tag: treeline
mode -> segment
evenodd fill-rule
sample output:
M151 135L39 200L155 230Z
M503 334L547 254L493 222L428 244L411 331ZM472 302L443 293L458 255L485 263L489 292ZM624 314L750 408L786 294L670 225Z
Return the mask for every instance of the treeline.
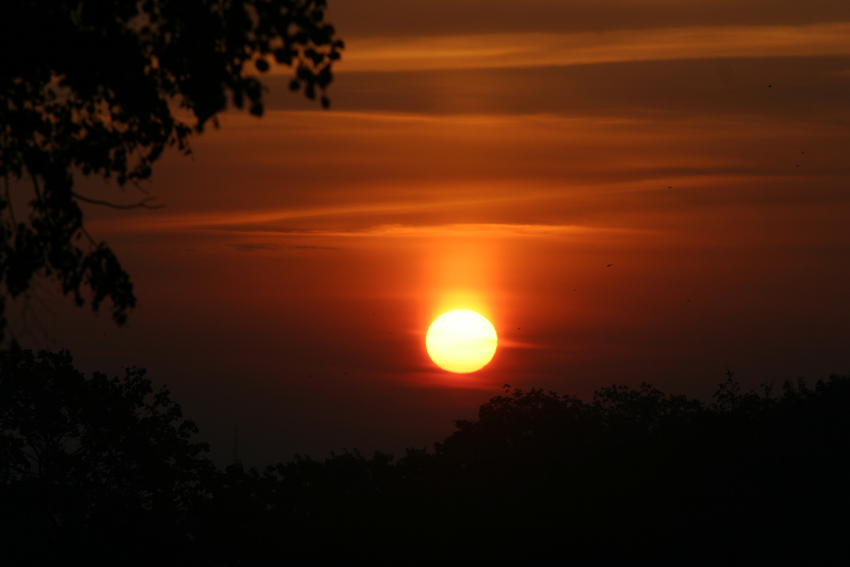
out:
M220 472L203 456L205 446L190 441L196 430L164 390L154 393L142 370L130 369L123 378L85 377L74 369L69 353L11 351L0 354L0 513L4 555L16 564L62 564L81 557L90 565L293 565L363 562L374 564L607 564L613 561L716 565L721 563L826 564L841 555L848 527L850 455L850 376L833 376L810 387L801 381L744 393L730 377L709 402L665 394L647 384L635 389L616 385L598 391L590 402L541 390L510 389L481 406L477 421L457 420L455 432L429 450L410 449L398 459L380 452L368 457L349 451L319 461L304 456L260 470L233 465Z

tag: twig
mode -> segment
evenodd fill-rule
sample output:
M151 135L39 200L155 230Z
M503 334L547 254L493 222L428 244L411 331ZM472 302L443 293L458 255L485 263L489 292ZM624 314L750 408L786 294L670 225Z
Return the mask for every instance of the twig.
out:
M131 178L130 182L142 193L146 195L150 195L150 192L141 185L137 180ZM163 206L165 205L160 205Z
M86 229L85 227L80 227L80 232L86 236L90 243L90 244L96 248L98 246L98 242L94 239Z
M27 165L27 170L32 178L34 188L38 202L42 203L43 199L40 185L37 177Z
M10 214L10 218L13 224L13 226L17 227L17 222L15 216L13 204L12 204L8 172L6 172L4 176L5 186L5 196L6 200L9 210Z
M157 198L153 196L147 197L136 203L124 205L113 203L106 201L88 198L72 191L72 196L84 202L116 209L127 210L141 208L152 210L163 208L166 205L162 204L153 205L149 203Z

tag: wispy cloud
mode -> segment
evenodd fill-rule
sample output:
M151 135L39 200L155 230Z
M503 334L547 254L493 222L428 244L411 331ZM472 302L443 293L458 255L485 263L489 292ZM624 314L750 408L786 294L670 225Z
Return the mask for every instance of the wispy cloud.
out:
M300 232L299 230L275 226L280 222L309 219L348 218L448 209L494 202L526 200L536 197L534 194L521 196L492 196L476 198L472 197L439 201L428 201L416 200L396 202L355 203L332 206L297 207L258 211L220 211L201 213L177 214L159 214L155 216L139 217L129 222L125 219L101 219L91 222L99 231L118 232L156 232L179 231L246 231L259 232L264 227L274 226L274 233L279 234ZM318 234L314 230L309 233Z
M278 250L282 247L278 244L264 243L233 243L227 245L239 251L244 252L265 251L274 250Z
M259 242L260 243L250 242L242 242L240 243L230 243L226 245L241 252L274 251L278 251L282 249L307 250L335 250L339 248L332 246L309 245L283 245L275 243ZM289 233L284 233L285 236L289 236Z
M301 250L336 250L340 248L333 246L304 245L290 245L284 247L288 249Z
M334 249L336 246L308 245L286 245L267 241L275 239L306 238L316 239L331 238L371 239L375 238L398 239L470 238L475 239L523 238L553 238L583 235L628 235L655 231L622 227L607 227L570 224L470 223L454 223L430 225L396 224L383 224L345 229L296 229L290 228L270 229L265 226L269 218L285 218L285 211L276 216L272 213L260 215L235 214L231 222L224 222L220 214L193 215L188 223L183 223L184 214L172 219L161 219L157 226L166 234L170 229L180 231L240 235L263 240L258 242L231 243L226 245L243 252L279 250L283 248L308 249ZM148 224L135 225L139 231L149 231L153 226ZM125 223L124 229L132 232L132 226ZM98 229L106 228L99 224Z
M641 30L619 30L562 34L546 33L492 34L430 37L425 36L402 39L396 37L368 39L353 42L339 71L389 71L556 66L631 61L758 57L850 55L850 22L798 26L699 26Z
M489 239L502 238L540 238L595 234L632 234L638 232L647 232L628 228L599 227L575 225L491 223L460 223L454 224L419 226L397 224L376 226L361 230L341 231L313 231L300 233L305 236L317 236L363 238L485 238Z

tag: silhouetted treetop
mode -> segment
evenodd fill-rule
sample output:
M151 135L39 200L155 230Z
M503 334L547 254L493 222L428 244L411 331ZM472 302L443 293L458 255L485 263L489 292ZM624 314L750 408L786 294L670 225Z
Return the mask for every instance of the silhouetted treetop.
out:
M511 453L532 451L542 455L556 452L575 451L606 439L624 442L636 436L646 436L660 426L692 420L706 411L706 405L698 400L665 394L648 384L643 384L637 389L615 385L595 391L593 402L587 403L573 396L537 389L526 390L505 388L505 394L494 397L480 407L478 421L460 420L456 422L457 431L436 447L437 453L467 453L474 447L475 451L493 454L503 451Z
M275 63L292 67L291 89L329 106L324 91L332 79L331 67L344 46L324 18L325 0L24 0L0 3L0 174L5 180L0 195L0 334L6 326L2 317L3 298L26 293L34 274L55 278L78 305L84 302L84 290L89 287L91 305L96 311L104 300L111 300L114 321L122 324L135 301L130 280L107 245L90 238L84 229L80 201L127 208L152 207L152 196L125 206L86 197L74 189L74 176L80 173L116 179L120 185L148 178L165 148L173 146L188 154L190 134L202 131L230 103L258 116L263 114L263 87L258 77ZM21 182L32 183L32 195L14 199L11 193L20 191ZM24 201L30 209L13 211Z
M432 451L411 448L398 460L377 451L371 458L349 450L318 461L304 456L260 470L235 464L218 473L200 457L203 447L190 441L195 425L185 421L165 390L155 393L141 370L129 369L123 378L85 377L73 368L68 352L35 354L13 349L0 355L0 546L17 563L52 565L85 557L87 564L188 565L325 565L367 561L371 564L600 564L639 563L666 564L826 564L845 545L850 460L850 376L833 376L810 387L801 380L746 393L732 379L721 385L710 403L666 394L646 383L636 388L615 385L598 390L590 403L544 390L507 389L481 406L477 419L456 421L456 430Z
M154 390L143 369L128 368L123 377L110 378L98 372L87 377L75 369L68 351L34 353L14 348L0 353L0 502L0 525L4 540L4 556L36 558L41 554L68 553L94 545L92 555L129 554L131 549L146 545L145 537L162 537L161 545L187 537L178 527L182 517L202 499L213 471L211 463L203 457L207 445L191 441L197 429L193 422L183 419L180 406L171 400L167 389ZM148 555L151 549L137 552Z

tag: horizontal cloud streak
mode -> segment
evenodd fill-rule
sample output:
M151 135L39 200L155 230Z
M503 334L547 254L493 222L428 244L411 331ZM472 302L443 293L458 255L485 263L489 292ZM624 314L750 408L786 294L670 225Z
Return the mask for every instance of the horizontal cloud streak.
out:
M231 227L243 227L267 225L276 222L299 219L404 213L425 210L437 210L481 203L508 200L524 200L523 196L512 199L492 198L445 201L439 203L427 202L388 202L344 205L335 207L324 207L234 212L219 212L188 214L160 215L156 217L138 218L128 222L126 219L104 219L91 222L100 230L115 232L177 231L182 230L209 229L216 230ZM278 229L278 233L295 231L282 231Z
M365 71L396 71L560 66L635 61L754 57L770 57L850 55L850 22L799 26L733 26L711 27L700 26L642 30L623 30L561 34L543 33L492 34L433 37L421 36L408 39L392 38L377 38L355 41L351 46L350 53L339 67L340 72Z
M653 231L613 227L600 227L576 225L517 224L497 223L464 223L458 224L416 226L399 224L387 225L380 225L363 229L343 231L319 230L288 231L284 232L266 231L258 233L251 232L252 235L292 237L302 236L313 237L348 238L483 238L488 239L511 238L542 238L587 235L615 234L626 235L641 233L648 233Z
M334 0L328 12L330 18L347 39L382 36L407 37L426 34L443 35L530 32L560 33L610 30L668 28L701 25L725 26L736 25L801 25L850 20L850 4L843 0L776 1L772 0L584 0L434 0L426 2L419 0Z
M262 243L233 244L229 245L241 251L270 250L282 249L282 245L267 243L268 237L359 238L523 238L556 237L593 234L625 235L652 231L618 227L606 227L564 224L478 223L455 223L436 225L383 224L347 230L305 229L268 229L269 221L292 218L291 211L277 211L233 213L226 216L219 213L190 215L176 215L159 218L155 222L147 221L114 223L108 220L94 221L100 231L117 233L187 231L242 234L266 238ZM327 211L317 211L316 216L324 215ZM366 212L379 210L362 208ZM302 212L299 216L308 216Z

